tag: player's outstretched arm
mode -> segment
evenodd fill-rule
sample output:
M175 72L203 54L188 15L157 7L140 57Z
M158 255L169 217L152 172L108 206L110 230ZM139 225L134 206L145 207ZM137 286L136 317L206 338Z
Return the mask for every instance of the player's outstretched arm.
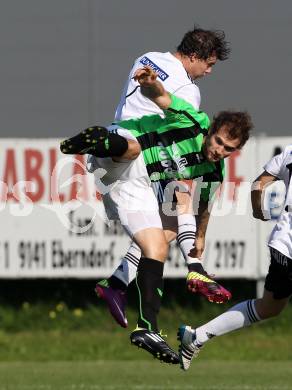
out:
M148 98L156 104L163 110L167 109L171 103L171 99L169 94L164 88L161 82L157 81L157 74L150 66L146 66L143 68L137 69L134 75L134 80L139 82L141 88L141 92L144 96Z
M266 215L267 211L268 210L264 210L263 202L264 192L267 187L275 181L279 179L265 171L253 182L251 192L251 200L253 212L253 217L257 219L260 219L264 221L270 219L268 215Z

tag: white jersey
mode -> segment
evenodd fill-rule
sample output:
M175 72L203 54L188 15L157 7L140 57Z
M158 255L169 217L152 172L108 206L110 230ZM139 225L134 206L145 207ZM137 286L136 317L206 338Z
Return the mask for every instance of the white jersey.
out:
M115 116L115 121L141 117L145 115L157 114L164 115L162 110L149 99L141 94L139 83L132 78L137 69L147 65L153 68L158 74L158 79L167 91L187 101L194 106L195 109L199 109L201 98L199 88L193 82L184 68L182 62L169 52L162 53L160 52L148 52L137 58L134 63L123 91ZM141 153L135 162L131 169L137 179L136 173L139 172L144 181L147 170ZM130 181L133 176L129 176Z
M119 103L116 113L115 120L123 120L140 117L144 115L163 113L152 101L141 94L138 82L134 81L132 77L136 69L143 67L144 65L148 65L157 71L159 81L161 81L167 91L173 93L191 103L195 109L199 109L200 99L201 101L199 88L192 82L181 62L173 55L169 52L164 53L156 52L149 52L136 59L133 67L130 73ZM97 167L106 169L107 173L101 180L106 186L119 179L119 183L134 180L136 182L140 176L143 183L150 181L145 179L148 175L142 153L141 153L136 160L124 164L113 162L111 158L107 158L99 159L92 156L88 158L88 171L93 172ZM136 139L127 130L118 129L119 134L131 139ZM111 126L109 131L114 131L117 127Z
M271 159L264 167L265 171L278 178L279 179L284 181L286 189L286 194L284 207L279 219L272 232L269 241L269 246L274 248L286 256L292 259L292 145L290 145L285 148L283 152Z
M184 68L182 62L169 52L162 53L160 52L149 52L136 59L125 86L115 115L115 120L124 120L137 117L140 117L144 115L157 114L163 115L163 112L150 100L141 94L139 84L133 78L134 73L137 69L147 65L154 69L158 74L158 79L167 91L177 96L182 98L194 106L195 109L199 109L201 98L199 88L194 84Z

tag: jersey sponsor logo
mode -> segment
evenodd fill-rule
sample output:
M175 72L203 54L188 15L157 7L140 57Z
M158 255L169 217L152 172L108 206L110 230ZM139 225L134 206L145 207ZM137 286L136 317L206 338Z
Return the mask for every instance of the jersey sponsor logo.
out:
M163 169L164 173L169 174L169 177L174 177L174 175L176 171L176 167L173 166L173 163L176 163L177 166L177 160L176 162L174 158L173 161L171 157L168 153L166 148L162 142L158 142L157 145L160 149L159 152L159 156L161 159L160 163ZM160 174L158 171L159 178L155 179L156 175L150 176L151 180L155 180L159 180L160 176Z
M184 172L188 163L186 159L187 158L181 157L179 149L176 143L174 142L173 141L172 149L173 155L173 159L175 162L177 166L177 169L179 173Z
M139 62L145 66L149 66L157 73L159 78L163 81L165 81L169 76L166 72L157 65L146 56L144 56Z

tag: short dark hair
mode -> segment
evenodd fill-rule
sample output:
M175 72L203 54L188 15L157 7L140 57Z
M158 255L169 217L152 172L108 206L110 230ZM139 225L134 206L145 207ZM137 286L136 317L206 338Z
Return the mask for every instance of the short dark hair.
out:
M228 134L230 139L234 139L238 138L240 140L239 149L243 147L246 142L249 138L251 129L253 128L253 124L250 115L246 111L242 112L234 111L221 111L213 117L213 121L209 131L209 135L215 134L222 126L226 126L228 130Z
M206 60L210 57L215 53L217 59L222 61L227 59L231 51L229 44L225 39L225 35L224 31L220 30L206 30L202 29L195 25L193 30L186 33L177 48L178 52L187 56L195 54L198 59Z

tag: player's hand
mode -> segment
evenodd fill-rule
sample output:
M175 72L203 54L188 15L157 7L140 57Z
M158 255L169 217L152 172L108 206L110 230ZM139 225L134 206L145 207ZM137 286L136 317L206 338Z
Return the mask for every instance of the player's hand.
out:
M256 219L258 219L263 221L267 221L271 219L272 218L269 218L266 216L264 214L261 210L257 211L259 210L254 210L253 213L253 217Z
M145 66L142 68L137 69L135 73L134 74L134 80L139 82L141 86L148 87L146 86L150 86L156 81L157 75L157 73L149 66Z

